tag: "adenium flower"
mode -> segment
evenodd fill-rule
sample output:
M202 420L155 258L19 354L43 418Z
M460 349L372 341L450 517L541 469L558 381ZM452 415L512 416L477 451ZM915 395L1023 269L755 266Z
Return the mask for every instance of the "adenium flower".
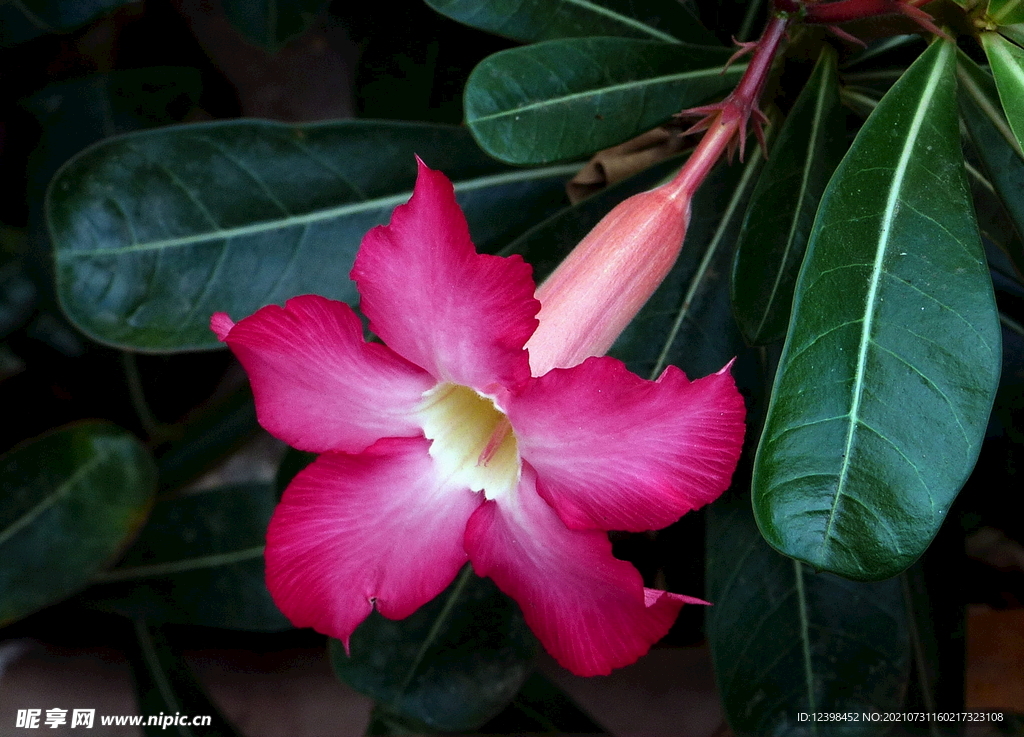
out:
M309 294L263 308L235 324L224 312L213 316L211 326L248 370L261 425L297 449L322 454L290 483L269 525L266 553L267 584L276 603L295 625L312 627L344 642L374 608L392 620L407 617L446 588L467 561L519 603L527 622L547 650L567 669L582 675L606 674L637 659L668 631L682 606L700 599L647 588L633 565L614 558L605 530L658 530L720 495L730 481L742 442L744 406L727 369L693 382L671 365L656 381L642 380L604 352L624 324L619 300L614 269L605 275L607 295L581 298L574 337L560 350L559 330L545 330L544 289L537 300L530 267L520 258L477 254L449 180L421 163L412 200L394 210L390 225L374 228L365 236L352 271L370 327L383 343L366 342L358 315L345 304ZM551 325L563 325L573 311L573 290L592 285L585 270L553 281ZM636 230L637 220L604 228L604 239ZM614 246L601 242L587 248L613 260ZM658 261L657 243L649 243L649 260ZM648 229L663 228L656 213Z

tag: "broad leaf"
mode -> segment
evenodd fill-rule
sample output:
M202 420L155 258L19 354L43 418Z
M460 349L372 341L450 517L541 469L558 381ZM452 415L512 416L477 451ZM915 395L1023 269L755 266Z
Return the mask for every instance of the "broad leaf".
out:
M44 34L68 32L102 15L110 12L133 0L4 0L0 5L0 46L7 46L26 41Z
M494 0L482 4L479 0L426 0L427 4L440 13L468 25L523 42L532 42L564 37L613 36L672 42L714 44L716 39L700 23L690 8L677 0L651 0L638 4L631 0Z
M472 72L465 88L466 122L483 148L496 158L516 164L542 163L584 156L622 142L667 121L671 116L735 85L745 68L735 64L725 73L721 70L732 52L724 48L618 38L575 38L549 41L499 52L483 60Z
M784 123L752 197L740 234L732 277L732 297L737 320L748 341L754 344L770 343L784 337L788 323L793 289L820 197L845 150L845 114L840 104L835 52L826 46L812 75Z
M222 0L223 9L232 25L251 41L274 53L281 48L288 40L303 33L317 16L324 12L329 4L329 0Z
M500 712L514 698L529 673L535 642L516 604L501 593L490 580L474 577L468 565L445 592L404 620L392 621L374 612L351 636L349 657L340 642L331 641L331 659L337 675L355 688L377 700L385 714L391 713L412 724L443 731L472 731Z
M216 707L179 653L172 648L162 628L152 627L139 617L134 620L135 646L128 653L133 673L139 712L147 718L142 727L146 737L237 737L237 733ZM197 725L191 723L197 716L210 722ZM148 724L149 717L157 717L157 724Z
M989 184L994 190L1013 224L1016 238L999 240L1019 271L1024 273L1024 255L1019 248L1011 247L1015 241L1019 246L1019 236L1024 233L1024 162L1019 145L1000 109L996 88L992 77L961 53L958 60L959 101L961 113ZM990 238L994 234L985 232Z
M267 483L225 487L158 502L140 536L116 568L98 574L92 582L102 584L88 592L88 604L134 616L141 616L151 622L171 622L253 631L279 631L292 627L273 603L265 586L263 557L267 525L277 500L273 487Z
M371 227L388 221L393 208L409 199L416 174L415 154L453 179L476 242L484 250L498 247L519 231L563 205L563 180L574 170L570 167L512 171L486 157L463 130L445 126L369 121L291 125L262 121L228 121L160 129L107 140L80 154L58 172L48 192L48 222L55 249L58 294L66 314L81 330L101 342L142 351L175 351L219 347L208 326L211 313L224 310L238 320L264 305L311 292L353 303L358 297L348 274L361 238Z
M955 46L941 40L926 51L878 105L834 175L822 199L794 296L793 314L755 464L753 483L755 516L768 542L784 553L817 567L857 579L885 579L910 565L929 544L977 459L1000 371L1000 336L992 289L966 185L955 106Z
M152 503L155 486L155 470L147 451L130 433L107 423L89 422L62 428L22 445L0 457L0 593L0 627L80 590L101 569L112 562L143 523Z
M778 554L764 542L751 515L749 499L740 494L728 494L709 507L707 525L707 597L715 604L708 609L706 627L724 712L736 737L838 735L853 737L887 734L891 725L860 721L819 724L798 719L800 714L884 712L900 712L909 676L911 645L904 602L899 579L870 583L850 581L827 573L815 573L809 566Z
M983 33L981 38L1008 122L1019 143L1024 140L1024 49L1018 46L997 33Z

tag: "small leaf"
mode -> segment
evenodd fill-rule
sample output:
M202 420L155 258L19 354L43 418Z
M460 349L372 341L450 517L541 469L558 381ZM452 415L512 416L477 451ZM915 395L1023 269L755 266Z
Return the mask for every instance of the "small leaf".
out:
M470 75L465 92L466 121L480 145L494 157L516 164L543 163L580 157L629 139L668 120L675 113L698 104L734 85L744 70L744 65L733 65L724 74L722 68L732 52L724 48L618 38L576 38L549 41L499 52L483 60Z
M331 659L337 675L358 690L376 699L385 713L393 713L401 719L438 731L472 731L500 712L514 698L529 673L535 642L516 604L499 592L490 580L474 577L468 565L445 592L404 620L392 621L374 612L351 636L349 657L339 641L331 641Z
M66 597L83 587L101 569L113 561L144 521L152 503L155 486L155 470L150 456L133 435L108 423L88 422L62 428L26 443L0 457L0 593L0 627Z
M988 181L994 190L1013 224L1017 237L1024 232L1024 163L1018 143L1001 111L993 78L961 52L958 61L959 101L961 113ZM1019 248L1007 248L1010 244L1001 239L1004 248L1020 272L1024 274L1024 255Z
M135 544L130 548L117 568L101 573L92 580L99 584L86 594L89 605L156 622L182 623L249 631L281 631L292 627L273 603L265 585L263 557L267 526L277 500L273 487L267 483L223 487L158 502Z
M368 121L290 125L261 121L227 121L165 128L107 140L79 154L56 174L48 193L47 219L55 249L58 293L65 313L81 330L98 341L139 351L176 351L221 347L209 327L210 314L223 310L238 319L265 305L308 293L354 302L358 297L348 274L362 236L372 227L387 221L394 207L408 200L415 180L415 153L453 179L477 245L486 250L498 247L526 227L564 204L563 182L575 167L511 170L490 160L474 144L466 131L446 126Z
M143 619L134 619L136 647L129 651L129 661L132 668L139 710L145 718L143 727L146 737L239 737L236 732L207 695L191 670L178 653L173 650L162 628L149 626ZM193 724L198 717L203 723ZM155 723L148 723L155 716Z
M222 0L222 7L232 25L251 41L273 53L280 49L288 40L303 33L317 16L324 12L329 4L329 0L245 0Z
M709 507L707 523L707 595L714 605L708 609L706 627L724 712L736 737L837 735L852 737L884 735L892 725L857 720L825 724L799 720L799 714L830 713L899 712L909 677L911 648L904 602L898 578L875 583L854 582L826 573L814 573L810 567L776 553L764 542L751 515L749 500L744 495L728 494Z
M1019 143L1024 140L1024 49L1018 46L997 33L983 33L981 39L999 92L999 96L1009 124Z
M714 44L716 39L703 26L688 6L676 0L647 0L639 5L631 0L494 0L484 3L477 0L426 0L427 4L438 12L462 23L523 42L533 42L565 37L612 36L685 43Z
M907 567L926 549L975 463L991 408L1000 370L1000 335L992 288L965 179L955 107L955 48L950 42L935 41L882 100L860 132L823 196L795 293L792 319L752 477L754 511L763 534L773 547L812 566L859 580L887 578Z
M737 320L747 340L755 345L773 342L785 336L795 282L820 197L845 150L845 115L840 103L835 52L826 45L811 76L784 123L752 197L739 238L732 276L732 297Z

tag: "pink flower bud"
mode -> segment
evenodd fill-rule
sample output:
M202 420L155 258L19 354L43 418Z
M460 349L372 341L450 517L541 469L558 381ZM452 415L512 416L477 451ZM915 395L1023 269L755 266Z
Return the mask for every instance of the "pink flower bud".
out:
M604 355L672 269L681 249L690 215L690 193L678 178L664 186L631 197L618 205L603 218L537 290L536 295L542 306L538 316L539 326L525 346L529 350L531 374L541 376L553 368L568 368L579 364L588 357Z

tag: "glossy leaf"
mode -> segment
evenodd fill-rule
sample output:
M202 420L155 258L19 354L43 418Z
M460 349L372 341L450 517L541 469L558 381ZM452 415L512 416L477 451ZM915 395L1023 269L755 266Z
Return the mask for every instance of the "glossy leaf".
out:
M707 523L707 596L715 605L707 610L706 628L724 712L736 737L836 735L864 737L889 733L891 725L861 721L821 724L798 720L799 713L900 712L909 677L911 645L905 607L899 579L868 583L851 581L826 573L816 573L808 566L772 551L758 532L747 497L729 493L709 507Z
M987 179L987 183L997 195L1012 223L1012 230L1016 231L1011 239L1001 238L998 243L1005 249L1019 271L1024 272L1024 252L1011 246L1024 232L1024 160L1018 143L1001 111L993 78L962 53L958 60L959 101L962 118L965 123ZM983 231L990 239L994 234L985 231L983 226Z
M1019 0L988 0L987 15L989 20L1001 26L1014 24L1018 24L1024 22L1024 3Z
M1000 336L992 290L965 179L955 107L955 46L940 40L925 52L878 105L834 175L822 199L794 296L793 314L755 464L753 483L755 516L767 540L778 550L818 568L861 580L888 578L911 564L929 544L977 459L1000 371Z
M337 675L358 690L376 699L380 708L416 726L445 731L473 730L501 711L515 697L529 672L535 644L517 605L501 593L490 580L474 577L468 565L445 592L404 620L392 621L374 612L351 636L349 657L339 641L331 641L331 660Z
M232 25L251 41L272 52L276 51L289 40L305 31L312 21L326 9L330 0L221 0L224 11Z
M716 40L702 25L688 6L676 0L648 0L639 4L631 0L495 0L483 3L478 0L426 0L427 4L438 12L465 24L523 42L533 42L565 37L612 36L674 42L713 44Z
M139 537L116 568L97 575L93 581L100 584L88 593L89 604L155 622L183 623L250 631L278 631L292 628L289 622L276 608L265 586L263 556L267 526L278 497L269 483L225 487L159 501Z
M6 0L0 3L0 46L4 47L32 39L43 34L69 32L133 0L16 0Z
M20 446L0 457L0 592L0 626L62 599L82 588L101 569L112 562L143 523L152 503L155 487L155 470L146 449L131 434L108 423L88 422L62 428Z
M999 93L999 97L1009 123L1019 143L1024 140L1024 49L1018 46L997 33L983 33L981 38Z
M83 332L102 342L141 351L191 350L221 346L207 325L212 312L226 311L236 319L299 294L312 293L353 302L358 298L348 273L362 237L369 228L388 220L394 207L408 200L415 177L415 153L453 179L478 247L497 248L524 227L563 205L563 180L575 170L570 167L512 171L486 157L463 130L445 126L369 121L291 125L262 121L228 121L160 129L107 140L81 153L57 173L48 192L48 223L55 249L58 293L65 313Z
M140 714L148 718L142 727L146 737L237 737L237 733L209 697L189 667L171 645L162 628L151 626L141 618L134 620L135 647L128 651ZM209 717L209 724L193 726L192 721L196 717ZM147 724L149 716L160 717L158 724ZM173 719L178 715L185 715L188 719Z
M784 337L788 323L793 289L821 195L845 150L845 114L840 103L835 52L826 46L814 71L782 126L770 158L764 168L748 208L738 242L732 277L732 297L737 320L747 340L754 345L773 342Z
M499 52L483 60L470 75L465 92L466 121L480 144L492 156L516 164L541 163L581 157L629 139L667 121L676 112L698 104L736 84L745 67L733 64L726 73L721 72L732 51L724 48L618 38L576 38L549 41Z

